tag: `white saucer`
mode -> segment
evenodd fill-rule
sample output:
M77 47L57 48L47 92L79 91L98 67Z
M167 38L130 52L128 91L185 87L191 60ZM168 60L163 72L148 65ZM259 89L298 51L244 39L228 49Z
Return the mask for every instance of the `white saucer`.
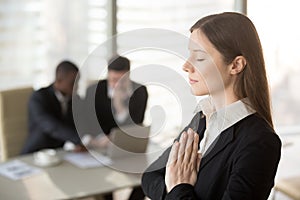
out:
M46 167L55 166L61 163L62 161L60 158L56 157L56 158L49 161L43 161L36 159L34 159L34 164L40 167Z

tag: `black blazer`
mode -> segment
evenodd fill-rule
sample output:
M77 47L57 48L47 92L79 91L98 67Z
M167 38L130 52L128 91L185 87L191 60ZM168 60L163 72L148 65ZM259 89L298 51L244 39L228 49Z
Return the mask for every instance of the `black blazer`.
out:
M97 83L91 86L87 89L86 96L86 103L85 103L88 108L86 109L89 113L86 114L87 124L91 123L86 129L85 133L90 133L94 135L99 134L99 130L104 133L109 134L112 128L119 127L113 117L112 104L111 100L108 96L108 92L107 89L108 85L107 80L102 80ZM133 93L129 100L129 112L130 116L128 116L126 120L119 125L127 125L132 123L131 119L132 117L133 122L137 124L141 124L143 122L148 96L147 90L145 86L139 84L132 81ZM93 123L93 119L88 119L96 116L91 112L96 112L97 121L98 123L96 126L100 125L101 129L96 127ZM95 107L91 107L92 104ZM91 102L94 101L94 103Z
M63 116L61 107L60 103L55 95L53 85L48 86L50 87L43 88L39 90L34 92L29 100L28 109L29 117L28 115L29 134L22 150L21 154L31 153L45 148L56 148L63 147L64 142L68 140L76 144L80 144L80 139L76 131L73 119L72 110L72 103L71 99L68 103L68 107L67 114Z
M170 150L169 147L163 154L163 155L150 166L143 175L142 180L142 186L145 194L154 200L163 199L167 199L174 200L179 199L220 200L266 200L274 184L274 179L280 158L281 150L281 141L272 128L262 119L253 113L222 132L217 142L210 152L202 158L196 184L194 186L187 184L180 184L176 186L166 195L165 176L165 168ZM205 118L201 118L201 113L198 113L184 130L186 130L190 127L197 131L201 141L205 130Z

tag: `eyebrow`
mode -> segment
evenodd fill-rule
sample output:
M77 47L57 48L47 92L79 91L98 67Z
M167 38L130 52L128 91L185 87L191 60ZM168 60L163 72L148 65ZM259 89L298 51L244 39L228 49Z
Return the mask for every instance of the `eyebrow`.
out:
M202 52L207 54L207 52L205 50L201 49L192 49L188 48L188 50L195 52Z
M200 52L207 53L207 52L201 49L193 49L192 51L196 52Z

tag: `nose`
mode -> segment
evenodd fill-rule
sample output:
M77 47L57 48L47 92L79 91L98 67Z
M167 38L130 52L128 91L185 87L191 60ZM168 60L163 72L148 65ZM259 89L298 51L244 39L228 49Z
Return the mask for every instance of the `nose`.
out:
M194 69L193 65L191 64L189 60L186 60L186 61L183 65L182 69L186 72L188 72L192 73Z

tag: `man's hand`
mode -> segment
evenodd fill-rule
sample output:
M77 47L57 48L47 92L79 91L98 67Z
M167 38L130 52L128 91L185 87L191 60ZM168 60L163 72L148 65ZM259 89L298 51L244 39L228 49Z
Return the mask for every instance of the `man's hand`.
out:
M127 106L127 110L128 109L128 105L126 105L125 106L125 102L127 98L129 98L126 90L121 90L120 88L116 87L114 90L112 101L113 105L117 112L118 113L124 112L126 110L126 106Z
M130 105L125 105L127 101L128 98L130 98L130 80L128 76L127 75L123 77L122 77L114 89L112 100L113 105L117 112L117 113L121 113L127 110L129 106Z
M75 152L86 152L87 150L85 146L81 145L76 145L73 150Z
M109 144L110 140L108 135L107 137L106 135L99 138L97 136L96 138L92 138L89 144L89 146L96 148L106 148Z

